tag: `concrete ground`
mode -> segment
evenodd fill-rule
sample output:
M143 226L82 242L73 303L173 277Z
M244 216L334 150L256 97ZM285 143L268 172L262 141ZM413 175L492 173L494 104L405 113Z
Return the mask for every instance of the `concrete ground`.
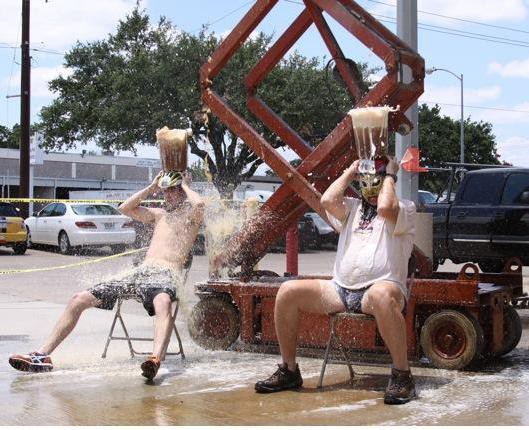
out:
M346 366L332 364L326 374L324 390L315 389L322 360L303 357L299 360L305 382L302 390L260 396L253 391L253 383L274 371L278 356L230 351L204 351L189 339L185 322L196 299L193 293L193 283L207 278L207 258L196 256L182 300L183 305L176 324L183 338L186 360L170 356L151 385L140 376L141 358L130 359L125 342L113 341L106 359L100 358L113 316L113 312L91 309L84 314L74 332L53 354L55 371L44 374L26 374L12 369L6 361L11 353L27 353L39 347L72 294L112 274L131 267L132 256L93 264L45 271L0 275L0 403L0 423L7 425L326 425L484 425L529 425L526 394L529 381L529 331L525 329L519 346L506 357L486 364L474 371L452 371L424 368L413 368L420 399L403 406L385 406L382 400L388 372L387 366L355 365L357 376L351 386ZM92 252L82 256L63 256L56 253L31 249L23 256L16 256L8 250L0 248L0 269L48 268L84 262L106 255L104 251ZM300 274L329 274L332 270L334 251L300 254ZM125 306L124 315L128 328L137 336L151 336L153 320L146 316L140 304L130 302ZM268 254L260 266L281 273L285 270L285 254ZM460 267L446 263L441 270L456 270ZM524 268L524 282L527 291L528 273ZM525 327L528 312L521 311Z

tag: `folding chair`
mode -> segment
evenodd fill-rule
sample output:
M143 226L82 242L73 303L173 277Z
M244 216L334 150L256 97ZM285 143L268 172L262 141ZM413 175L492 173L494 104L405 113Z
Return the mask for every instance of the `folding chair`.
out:
M146 342L155 340L152 338L134 337L130 336L124 322L121 312L121 307L124 301L129 300L137 300L136 295L125 295L117 299L116 310L103 353L102 354L102 358L106 358L107 352L109 345L112 340L125 340L127 341L131 357L132 359L136 355L151 355L153 352L143 352L135 350L132 344L132 341L142 341ZM172 332L175 334L178 344L178 351L174 352L167 352L167 349L170 342L170 338L166 344L163 353L160 359L163 360L166 355L180 355L183 360L185 356L181 339L175 323L179 308L179 301L178 297L174 303L174 309L171 315ZM193 255L191 251L184 265L184 278L183 285L185 285L192 262ZM118 319L124 332L124 336L114 336L115 325Z

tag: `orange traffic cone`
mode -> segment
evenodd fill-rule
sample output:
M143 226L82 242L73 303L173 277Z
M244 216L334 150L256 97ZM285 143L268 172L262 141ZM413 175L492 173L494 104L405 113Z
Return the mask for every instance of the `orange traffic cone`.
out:
M419 148L415 147L408 147L403 157L401 163L402 168L407 171L412 173L427 172L428 168L419 165Z

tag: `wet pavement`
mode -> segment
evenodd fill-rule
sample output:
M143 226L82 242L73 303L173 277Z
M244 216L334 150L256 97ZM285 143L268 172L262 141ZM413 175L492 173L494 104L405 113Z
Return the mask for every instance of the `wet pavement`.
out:
M322 360L300 356L299 362L305 382L302 390L263 395L256 394L252 388L256 380L266 377L275 370L278 356L234 351L213 352L200 349L190 339L184 322L195 300L190 287L186 291L183 308L178 317L177 326L183 338L186 360L173 356L167 359L154 382L149 384L140 375L141 358L130 359L125 341L112 341L106 360L100 358L113 315L109 312L93 309L84 313L74 332L53 354L55 371L43 374L27 374L10 369L7 359L12 352L25 353L38 347L53 325L70 294L85 284L77 279L89 280L86 268L49 273L12 275L0 278L0 383L0 424L9 425L318 425L529 425L527 391L529 384L529 311L521 311L525 329L519 347L505 357L470 371L451 371L417 367L413 368L420 399L403 406L385 406L382 401L389 366L354 365L356 376L352 384L348 380L347 366L329 365L322 390L316 389ZM134 336L151 336L153 320L144 315L140 304L129 303L124 318ZM24 263L57 265L93 257L68 257L32 251L34 259L21 260L1 255L1 266L10 267ZM300 259L301 272L324 273L332 266L333 252L303 254ZM202 279L206 262L204 256L195 259L189 282ZM269 255L263 265L281 273L285 255ZM104 263L97 275L113 272L130 262ZM173 338L170 350L176 346Z

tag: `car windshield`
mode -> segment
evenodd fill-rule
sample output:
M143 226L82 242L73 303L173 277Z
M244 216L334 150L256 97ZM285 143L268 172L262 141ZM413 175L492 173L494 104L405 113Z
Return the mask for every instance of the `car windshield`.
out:
M73 205L71 206L74 213L78 215L120 215L120 212L113 207L108 205L96 204L98 205L90 204L81 204L77 205Z
M4 203L0 203L0 216L7 217L18 217L20 216L16 210L15 207L10 204Z
M328 227L328 225L325 220L322 219L318 214L314 213L309 215L312 219L317 227L324 228Z

